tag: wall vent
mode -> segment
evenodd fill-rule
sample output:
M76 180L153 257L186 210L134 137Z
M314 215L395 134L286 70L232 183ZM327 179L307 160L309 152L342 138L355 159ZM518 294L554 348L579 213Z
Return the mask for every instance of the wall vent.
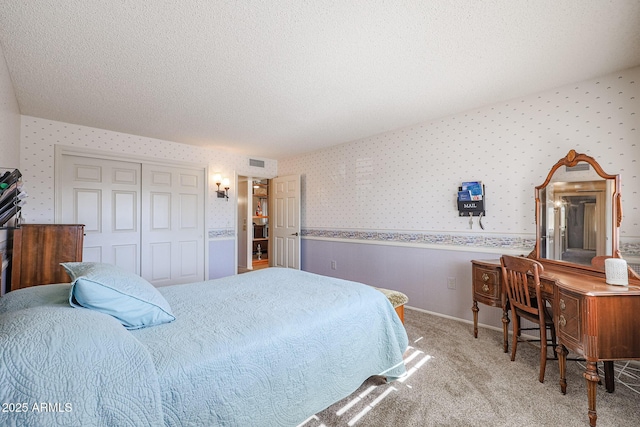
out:
M264 168L265 166L265 162L264 160L250 159L249 160L249 165L255 167L259 167Z
M580 163L572 167L566 166L566 172L570 172L587 171L590 169L590 165L587 163Z

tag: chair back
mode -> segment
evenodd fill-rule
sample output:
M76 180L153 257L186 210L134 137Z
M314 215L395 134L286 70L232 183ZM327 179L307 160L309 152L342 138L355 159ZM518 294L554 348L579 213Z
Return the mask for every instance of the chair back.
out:
M514 308L528 313L539 318L543 326L544 324L544 309L540 310L539 304L544 304L541 297L540 280L539 275L544 269L542 264L534 260L528 258L503 255L501 258L501 264L503 284L507 289L508 299L513 309ZM532 283L535 290L533 297L529 283Z

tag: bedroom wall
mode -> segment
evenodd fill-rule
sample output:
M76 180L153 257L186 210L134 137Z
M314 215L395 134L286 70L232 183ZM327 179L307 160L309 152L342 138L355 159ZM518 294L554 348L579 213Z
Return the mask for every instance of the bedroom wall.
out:
M122 153L154 159L162 159L208 165L210 178L217 172L234 180L236 174L242 175L272 177L276 175L278 162L265 158L265 168L249 167L249 157L222 150L202 148L178 143L43 119L29 116L22 116L20 139L21 154L20 165L26 190L29 195L29 202L25 207L23 213L25 222L34 223L53 223L55 218L54 203L54 145L69 145L107 152ZM229 202L217 198L215 193L216 185L210 182L207 216L209 255L209 277L214 278L235 274L235 260L236 186L232 185Z
M303 269L401 290L411 297L408 305L468 320L472 319L470 259L498 258L501 253L528 254L533 248L535 238L534 187L542 183L552 165L571 149L594 156L607 172L621 174L624 218L621 229L621 247L624 257L640 256L640 131L640 67L470 111L320 151L279 161L278 174L302 174L302 189ZM469 218L459 218L455 202L458 185L467 180L481 180L486 186L486 216L483 220L484 230L479 228L477 218L470 229ZM480 322L500 327L498 309L480 307ZM456 289L447 288L448 277L455 277ZM331 269L331 261L336 261L336 270Z
M1 158L0 167L15 167L19 162L20 113L12 83L1 46L0 47L0 160Z
M19 166L19 146L20 124L20 113L10 75L6 63L2 47L0 45L0 168L14 168ZM5 259L4 254L6 250L6 246L7 234L6 230L0 230L0 252L3 256L2 259ZM0 295L4 295L5 273L4 267L1 271L2 277L2 284L0 287Z

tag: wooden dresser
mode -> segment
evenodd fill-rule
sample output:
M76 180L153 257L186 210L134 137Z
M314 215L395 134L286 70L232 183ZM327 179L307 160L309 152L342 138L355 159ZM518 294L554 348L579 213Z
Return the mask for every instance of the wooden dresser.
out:
M14 290L38 285L69 282L70 278L60 263L67 262L82 261L84 225L74 224L24 224L19 228L13 230L12 239L11 269L10 290Z

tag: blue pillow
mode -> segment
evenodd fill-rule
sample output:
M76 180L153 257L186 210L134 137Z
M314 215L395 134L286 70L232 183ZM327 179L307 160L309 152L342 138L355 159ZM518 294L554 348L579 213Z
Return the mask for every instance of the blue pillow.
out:
M172 322L175 318L168 303L155 287L138 275L128 272L113 265L89 262L71 262L60 264L66 269L72 280L69 298L70 305L74 307L81 307L98 311L112 316L119 320L127 329L137 329Z

